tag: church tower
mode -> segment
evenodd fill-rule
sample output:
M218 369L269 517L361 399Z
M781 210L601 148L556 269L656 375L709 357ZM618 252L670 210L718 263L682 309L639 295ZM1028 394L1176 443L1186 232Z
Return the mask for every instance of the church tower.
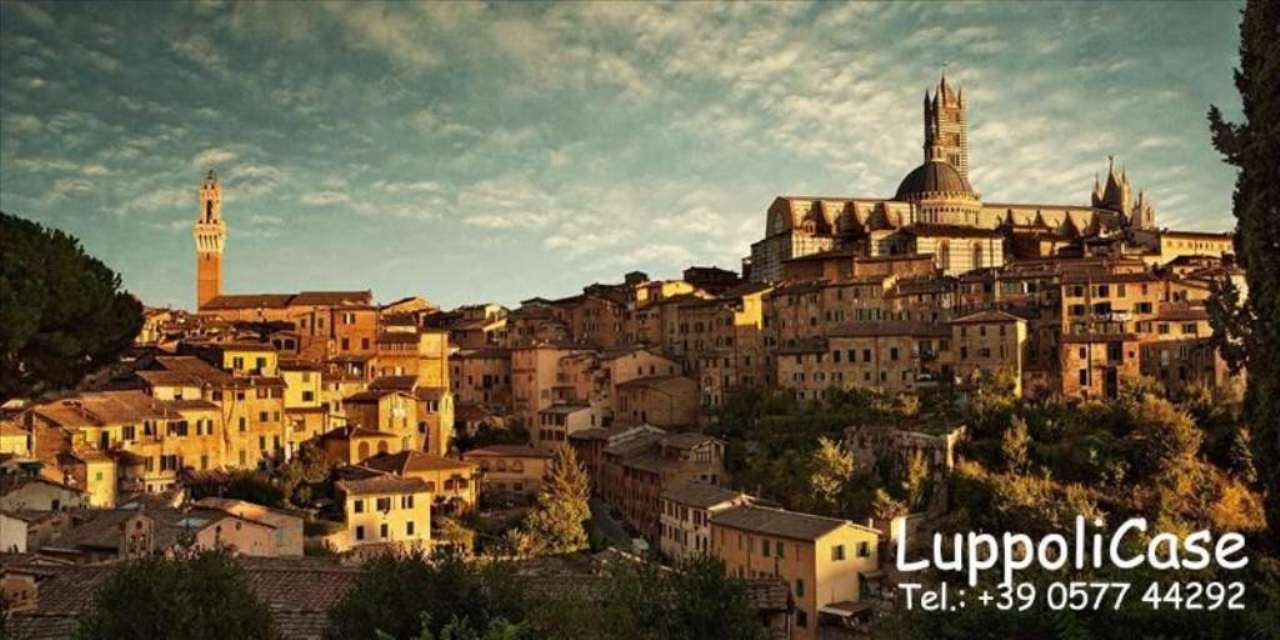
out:
M962 90L954 90L947 82L943 74L933 96L926 90L924 98L924 161L939 160L946 162L956 168L964 178L968 180L968 160L965 110Z
M197 276L197 309L202 308L208 301L222 294L223 285L222 258L226 236L226 226L221 217L222 189L214 171L210 171L198 190L200 211L193 230L196 248Z

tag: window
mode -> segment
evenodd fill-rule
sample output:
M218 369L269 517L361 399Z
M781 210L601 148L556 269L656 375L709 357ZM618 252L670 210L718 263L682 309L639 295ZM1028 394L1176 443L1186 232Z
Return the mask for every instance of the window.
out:
M364 532L364 526L356 526L355 530L355 534L356 540L364 540L365 537Z
M376 507L378 511L386 512L392 510L392 503L391 498L387 497L382 498L377 498L376 503Z
M782 541L777 541L775 544L775 556L780 559L784 559L784 547Z
M870 547L869 543L865 542L859 542L857 548L857 557L861 558L865 558L870 556Z
M383 540L389 538L389 526L386 522L380 525L380 536Z
M832 547L832 551L831 555L833 561L843 561L845 558L845 550L844 545L836 545Z
M761 553L763 557L770 557L770 549L769 540L762 540L762 548Z
M796 610L796 626L802 628L807 627L807 614L805 610L798 608Z
M411 536L415 535L414 524L413 520L406 523L406 535Z
M356 499L353 504L353 513L364 513L364 504L362 499Z
M795 582L795 595L798 599L804 597L805 591L805 584L803 579L797 578Z
M414 506L414 496L410 495L402 496L401 504L403 509L412 509Z

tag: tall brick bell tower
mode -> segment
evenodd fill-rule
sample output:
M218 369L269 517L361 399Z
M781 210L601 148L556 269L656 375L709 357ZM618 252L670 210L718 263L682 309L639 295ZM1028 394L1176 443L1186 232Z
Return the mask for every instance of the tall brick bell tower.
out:
M223 285L222 260L226 236L226 226L221 217L222 189L214 171L210 170L207 176L199 188L200 212L194 226L193 233L196 247L197 277L197 309L203 308L211 299L222 294Z

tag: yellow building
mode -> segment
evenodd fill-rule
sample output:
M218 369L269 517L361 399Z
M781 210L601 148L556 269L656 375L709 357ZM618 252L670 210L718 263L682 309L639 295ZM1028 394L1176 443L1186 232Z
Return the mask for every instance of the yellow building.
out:
M28 457L31 453L30 433L14 422L6 420L0 420L0 454L7 454L18 457Z
M318 365L305 361L281 361L279 367L280 377L285 381L284 402L286 418L287 450L288 455L292 455L303 442L327 432L330 426L329 409L324 400L324 392L323 369Z
M845 616L857 610L857 604L879 578L878 531L842 520L758 506L738 506L710 515L712 554L724 561L728 572L739 577L780 576L790 587L795 601L794 638L801 640L818 639L818 613Z
M343 478L334 483L344 510L346 529L337 539L330 538L338 552L373 544L428 548L431 542L431 495L424 481L418 478L406 478L361 467L350 467L338 471Z
M474 509L478 500L480 472L477 464L416 451L403 451L395 454L380 454L364 461L363 466L404 477L422 479L433 496L433 508L439 512L457 513Z
M494 445L489 447L468 451L463 454L463 460L478 465L484 483L483 490L531 495L537 494L542 488L553 457L551 453L528 446L514 445Z
M417 431L418 416L416 399L409 393L387 389L371 389L346 398L343 402L345 412L351 424L357 425L365 429L398 435L401 441L396 450L415 450L420 449L421 439Z

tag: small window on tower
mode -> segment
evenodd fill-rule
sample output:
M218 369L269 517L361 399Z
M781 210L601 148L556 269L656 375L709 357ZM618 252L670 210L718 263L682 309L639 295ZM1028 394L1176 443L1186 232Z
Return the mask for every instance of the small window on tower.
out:
M212 200L206 200L206 220L212 220L212 207L213 203Z

